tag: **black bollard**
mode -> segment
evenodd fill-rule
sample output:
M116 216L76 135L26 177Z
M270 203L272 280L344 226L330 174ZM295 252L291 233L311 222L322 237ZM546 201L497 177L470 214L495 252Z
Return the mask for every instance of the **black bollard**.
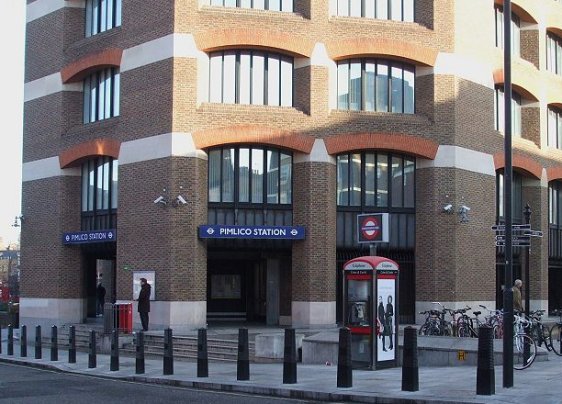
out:
M164 330L164 344L163 367L163 375L173 375L173 350L172 333L172 329L168 328Z
M351 349L351 333L349 328L341 328L339 332L338 362L337 377L337 388L343 388L352 387L352 372Z
M27 328L26 324L21 326L20 339L20 356L23 357L27 357Z
M417 333L415 328L409 326L404 329L403 365L402 366L402 391L419 391L419 377L418 360L417 337Z
M96 368L97 364L96 347L96 334L95 330L91 330L90 332L89 345L88 366L88 368Z
M197 377L208 377L208 359L207 336L207 330L203 328L198 330L198 341L197 364Z
M296 342L296 336L294 328L289 328L285 330L284 347L283 377L283 384L293 384L297 383L297 365Z
M51 361L58 361L58 331L57 326L53 325L51 329L52 330L51 335Z
M68 363L76 363L76 341L75 326L69 326L69 344L68 359Z
M7 353L8 355L12 355L14 354L13 347L13 326L10 324L8 327L8 334L7 349Z
M239 328L238 347L237 372L237 380L250 380L249 363L249 352L248 329Z
M493 341L493 329L488 326L480 326L478 334L478 349L477 372L477 382L476 391L477 395L491 395L495 394L495 379L494 364Z
M36 326L35 340L35 359L42 359L42 341L41 330L41 326L37 325L39 326Z
M135 364L135 374L145 374L145 358L144 339L144 335L143 331L138 331L135 336L136 359Z
M118 371L119 369L119 336L118 331L119 330L115 329L112 331L111 340L110 365L110 371Z

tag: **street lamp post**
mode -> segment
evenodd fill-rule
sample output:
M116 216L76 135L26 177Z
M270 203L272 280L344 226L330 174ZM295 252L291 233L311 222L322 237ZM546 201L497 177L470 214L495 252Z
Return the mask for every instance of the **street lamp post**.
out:
M512 94L511 81L511 0L504 0L503 14L504 34L504 39L503 43L504 51L504 149L505 158L504 183L505 196L504 200L505 228L505 251L504 294L503 299L505 316L503 326L503 387L508 388L513 387L513 318L513 275L512 210L512 124L511 120L512 116L511 105Z

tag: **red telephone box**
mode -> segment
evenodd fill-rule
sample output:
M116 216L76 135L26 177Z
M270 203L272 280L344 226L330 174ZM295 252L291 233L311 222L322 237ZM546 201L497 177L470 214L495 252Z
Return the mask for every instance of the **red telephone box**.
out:
M348 261L344 266L344 324L351 330L352 346L352 363L354 368L378 369L396 366L398 357L396 353L398 346L398 313L399 309L398 298L398 264L388 258L376 256L363 256Z

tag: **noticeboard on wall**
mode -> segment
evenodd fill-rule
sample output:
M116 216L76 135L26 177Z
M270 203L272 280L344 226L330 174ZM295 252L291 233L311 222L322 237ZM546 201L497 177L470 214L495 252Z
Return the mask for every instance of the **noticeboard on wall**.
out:
M150 300L155 300L155 271L133 271L133 300L137 301L141 288L140 278L146 278L148 283L151 287L151 291Z

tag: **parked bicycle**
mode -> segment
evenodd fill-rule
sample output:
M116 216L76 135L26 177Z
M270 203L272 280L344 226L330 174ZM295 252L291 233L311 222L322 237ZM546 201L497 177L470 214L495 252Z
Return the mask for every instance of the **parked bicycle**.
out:
M552 342L550 334L550 331L547 326L542 323L542 317L546 310L536 310L530 312L528 320L530 321L530 335L535 341L538 347L542 347L543 343L548 352L552 350Z
M503 339L503 322L504 314L503 310L492 310L483 305L478 305L489 313L485 317L485 324L493 328L493 337L496 339Z
M432 302L441 306L443 310L428 310L419 313L426 315L425 321L418 331L419 335L430 336L453 336L453 329L451 321L449 321L444 317L448 314L451 314L452 310L445 308L441 303L437 302Z
M513 368L517 370L521 370L530 366L535 361L537 349L535 341L526 333L526 328L530 327L530 321L522 316L514 315L514 325L513 348Z
M549 337L551 342L551 346L553 350L553 352L559 356L562 356L562 309L557 309L553 311L553 315L558 315L559 319L557 323L552 326L549 332Z

